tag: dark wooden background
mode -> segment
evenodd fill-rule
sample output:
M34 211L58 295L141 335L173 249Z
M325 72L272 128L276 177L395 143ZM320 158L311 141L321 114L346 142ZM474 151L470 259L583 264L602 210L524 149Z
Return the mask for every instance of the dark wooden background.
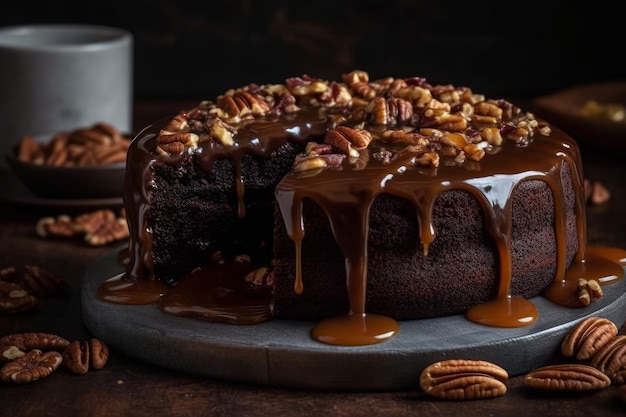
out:
M99 0L75 4L69 1L54 1L34 4L30 2L10 2L0 14L0 26L27 23L89 23L116 26L131 30L135 39L135 93L137 98L211 98L227 89L253 82L282 82L286 77L306 74L327 79L338 79L342 73L355 69L367 70L373 78L409 76L422 76L432 82L471 86L476 91L492 96L527 97L541 95L575 84L625 78L626 64L623 59L626 37L621 16L609 2L599 1L581 3L545 1L448 1L416 0L337 1L329 0L304 1L202 0Z

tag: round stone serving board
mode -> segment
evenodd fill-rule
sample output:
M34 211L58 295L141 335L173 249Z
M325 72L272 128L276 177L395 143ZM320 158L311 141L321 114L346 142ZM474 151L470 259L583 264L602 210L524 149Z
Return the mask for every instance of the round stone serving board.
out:
M533 325L521 328L496 328L472 323L461 315L422 320L400 321L400 334L387 342L369 346L347 347L322 344L309 337L314 322L280 320L276 319L257 325L237 325L214 323L166 314L155 305L120 305L103 302L96 298L96 290L102 282L123 272L123 268L117 261L117 250L97 261L87 272L82 287L82 304L84 323L93 334L113 348L138 359L166 368L219 379L272 386L324 390L395 390L419 387L419 375L424 368L434 362L447 359L477 359L490 361L504 367L512 377L560 359L560 343L568 331L577 321L590 316L600 316L610 319L619 327L626 319L626 278L603 287L604 296L585 308L563 308L539 296L532 299L539 312L539 318Z

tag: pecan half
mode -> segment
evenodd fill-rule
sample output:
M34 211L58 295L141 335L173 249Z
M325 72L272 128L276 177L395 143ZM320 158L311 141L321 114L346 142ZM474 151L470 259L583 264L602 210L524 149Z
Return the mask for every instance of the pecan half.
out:
M355 129L344 126L339 126L332 130L328 131L325 137L324 142L343 152L347 155L355 157L359 156L358 150L366 148L368 146L372 139L371 133L365 130L359 129Z
M42 267L34 265L26 265L23 277L23 283L30 291L32 293L40 297L59 294L65 292L69 286L66 280L59 277Z
M605 345L617 335L617 326L611 321L605 318L597 317L590 317L581 321L574 326L562 341L561 346L561 351L564 356L569 357L574 357L578 360L586 360L590 359Z
M89 342L89 346L91 358L91 367L97 370L101 369L105 366L108 361L109 355L109 349L107 345L103 342L96 338L90 338L88 342Z
M602 389L611 385L611 381L609 377L599 370L591 366L582 364L559 364L545 366L534 370L525 375L522 382L525 386L537 389L552 391L590 391Z
M420 376L420 388L429 395L437 398L449 400L465 400L493 398L504 395L508 391L505 383L508 379L508 373L498 365L483 360L446 360L431 364L423 370Z
M88 373L90 369L98 370L103 368L108 361L109 353L108 347L101 340L94 338L82 341L76 340L72 341L63 351L62 355L64 368L73 373L79 375L83 375Z
M75 374L82 375L86 374L89 371L90 357L89 345L87 341L82 341L74 340L64 349L62 354L63 360L63 365L66 369Z
M19 313L33 310L34 309L39 306L40 301L38 297L30 293L20 285L16 283L0 280L0 312L9 313Z
M590 365L596 368L611 378L612 382L619 384L623 384L626 370L626 335L618 335L609 341L591 358Z
M24 355L5 364L0 370L0 379L5 382L10 382L20 384L29 383L46 377L56 370L62 362L62 355L58 352L54 351L44 352L35 348Z
M40 332L29 332L27 333L17 333L8 335L0 338L0 361L7 362L23 356L29 351L36 349L44 351L61 351L70 343L67 339L55 334Z

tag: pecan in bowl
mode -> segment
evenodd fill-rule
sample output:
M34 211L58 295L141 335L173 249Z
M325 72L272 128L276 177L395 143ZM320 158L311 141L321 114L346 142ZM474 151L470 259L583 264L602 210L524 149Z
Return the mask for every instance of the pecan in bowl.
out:
M123 190L127 150L131 140L112 126L105 123L97 123L88 128L82 128L67 132L22 137L18 142L5 156L10 169L29 190L39 197L52 198L106 198L121 197Z

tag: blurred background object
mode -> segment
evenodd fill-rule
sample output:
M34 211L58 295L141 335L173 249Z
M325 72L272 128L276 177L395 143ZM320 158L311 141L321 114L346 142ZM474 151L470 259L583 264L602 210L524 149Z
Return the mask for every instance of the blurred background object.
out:
M429 82L471 86L474 91L493 96L531 97L550 93L575 84L621 79L626 75L626 64L619 56L623 53L626 36L622 28L622 16L600 2L578 4L561 2L450 1L444 2L417 0L336 1L320 0L310 2L233 0L200 1L194 0L110 0L89 2L78 8L68 1L47 2L34 6L27 2L14 2L0 14L0 25L56 22L102 24L128 29L135 37L135 96L139 98L212 98L226 89L251 83L282 82L287 77L305 74L326 79L339 79L340 75L353 69L366 70L372 78L411 76L426 77Z

